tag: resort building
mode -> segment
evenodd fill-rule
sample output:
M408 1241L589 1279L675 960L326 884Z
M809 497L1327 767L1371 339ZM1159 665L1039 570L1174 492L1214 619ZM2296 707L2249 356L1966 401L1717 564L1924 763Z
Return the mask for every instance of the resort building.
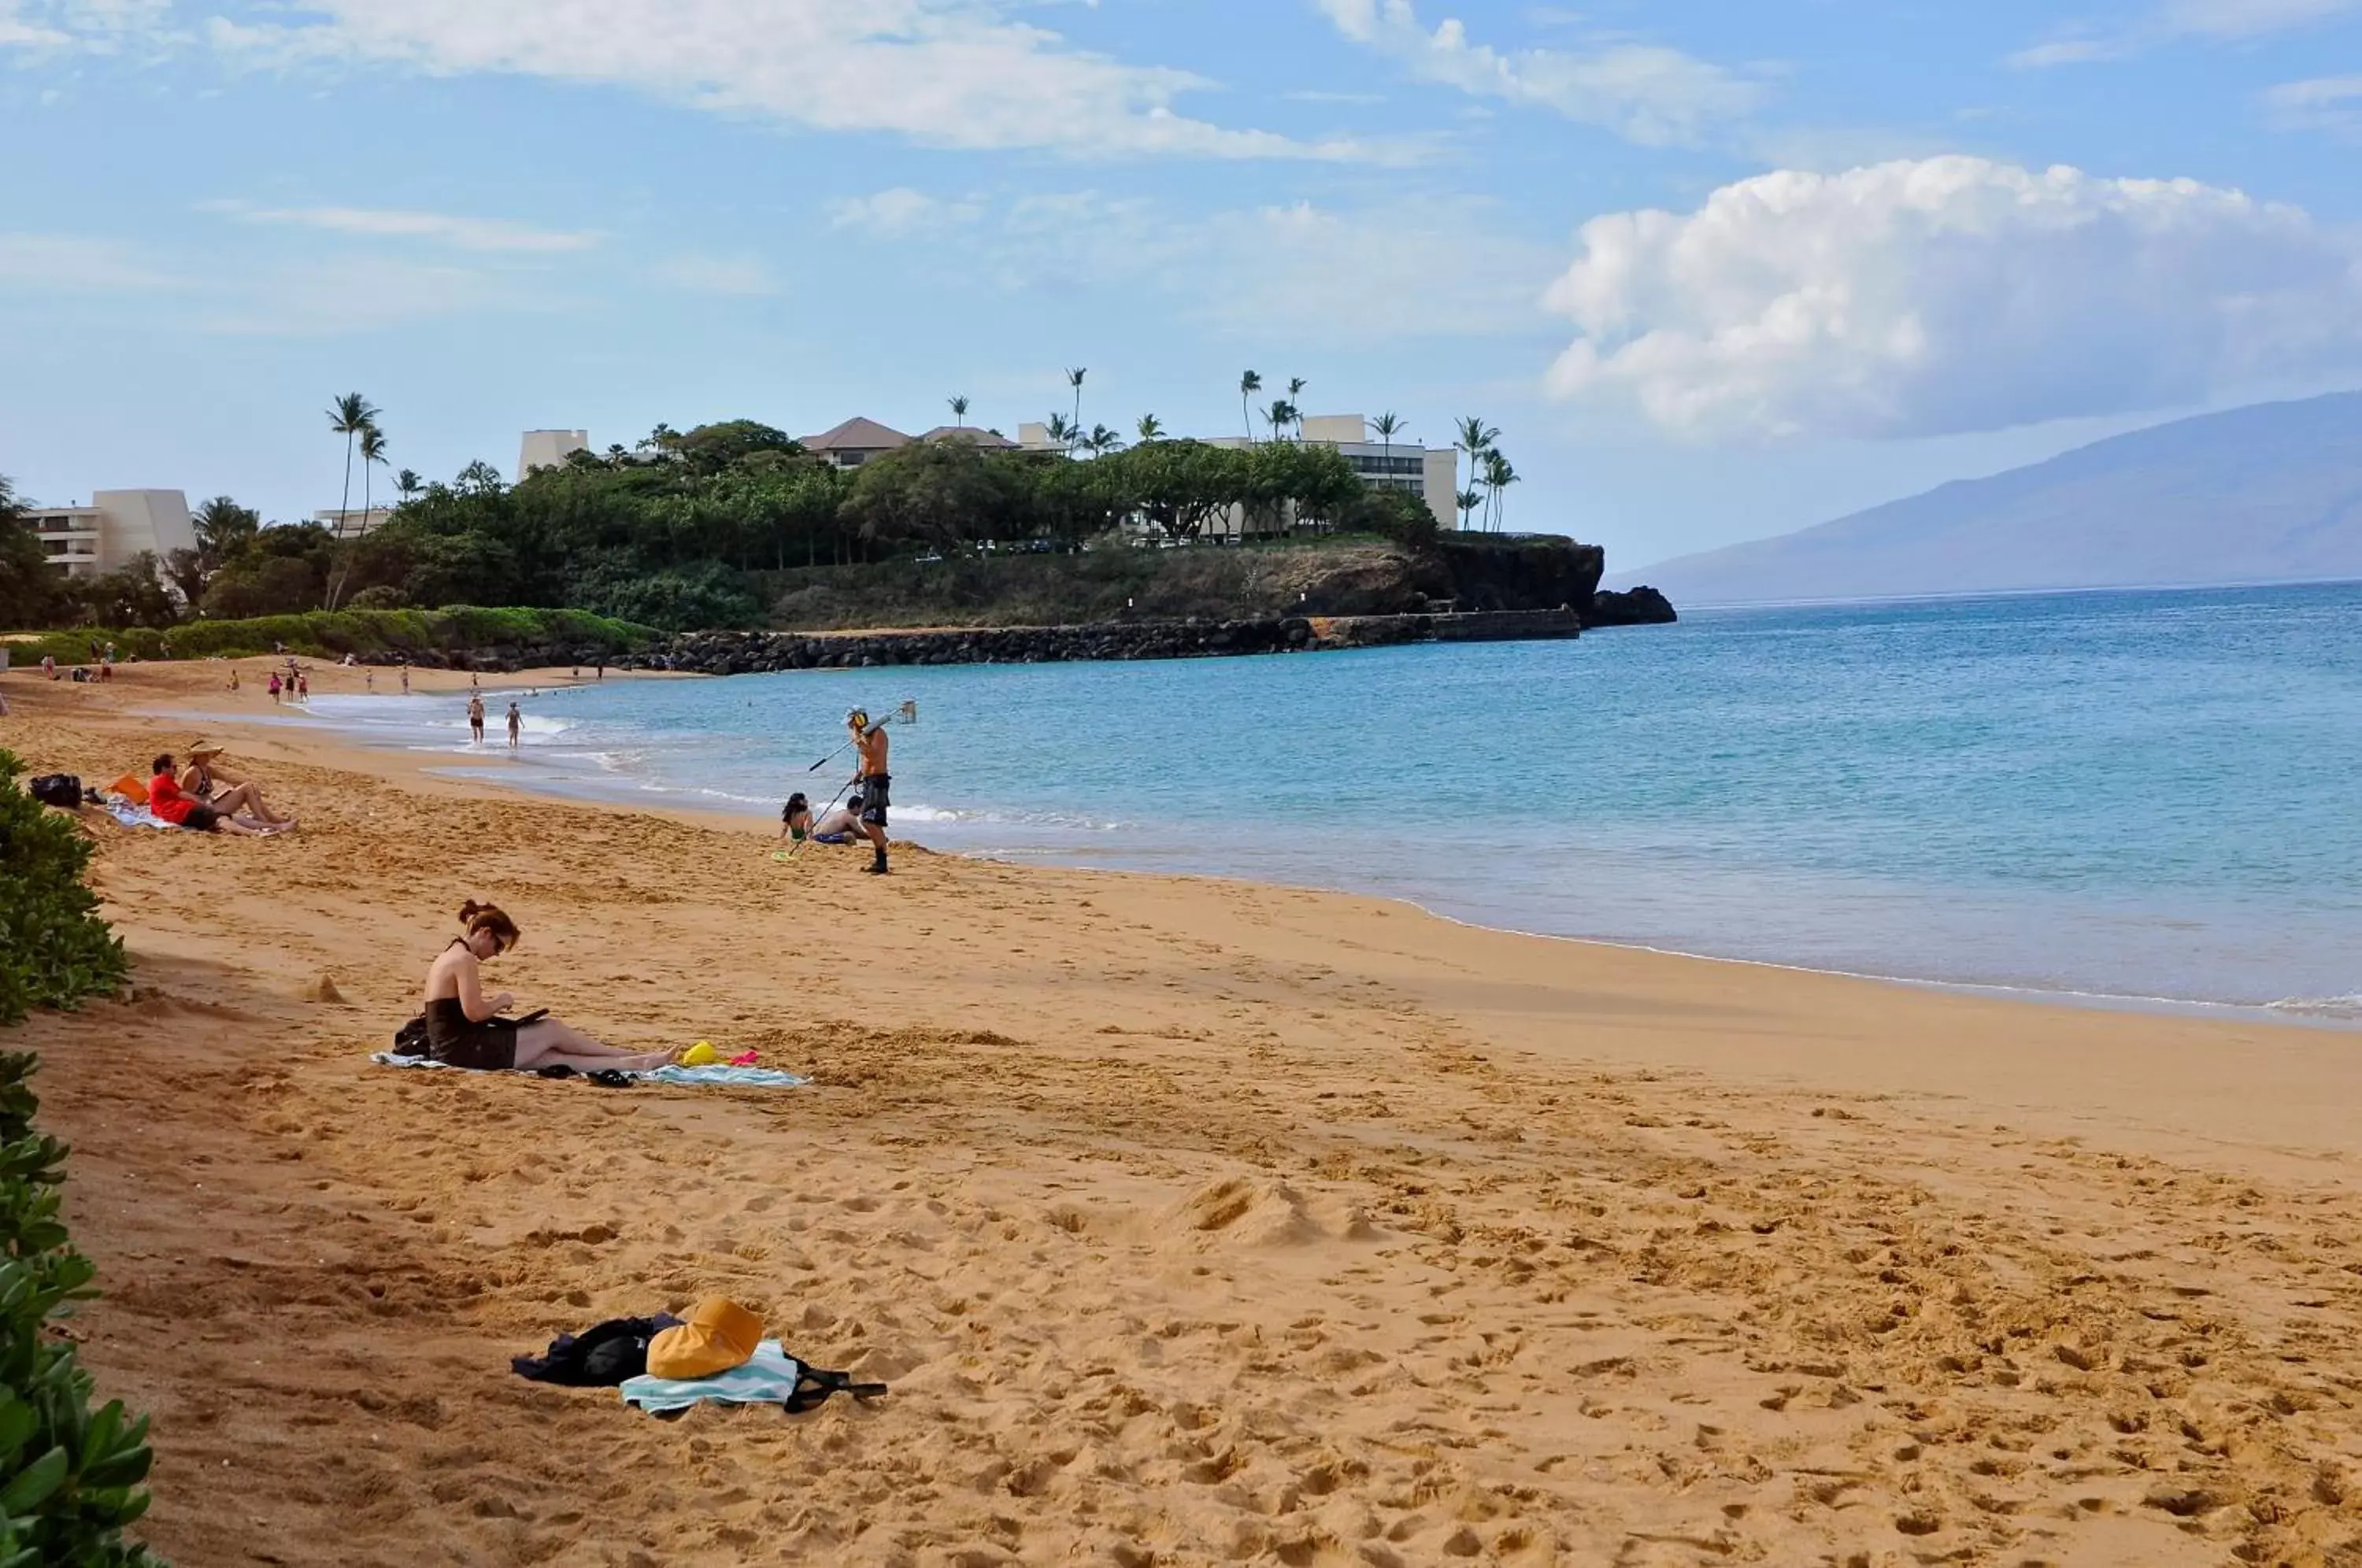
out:
M976 426L959 425L940 425L930 430L917 439L922 441L961 440L986 450L1015 450L1020 446L996 431Z
M313 522L327 528L340 540L350 540L361 537L380 527L393 514L391 506L371 506L366 509L324 509L314 513Z
M913 437L865 417L854 417L821 435L801 438L800 445L809 452L844 470L856 468L870 458L910 445Z
M1371 441L1364 416L1357 414L1304 417L1298 436L1286 438L1337 450L1369 485L1399 490L1421 497L1442 528L1456 528L1461 515L1456 505L1458 449L1452 447L1430 448L1412 440ZM1054 451L1063 449L1049 438L1044 424L1029 423L1021 426L1019 445L1029 450ZM1242 531L1245 518L1236 510L1208 530L1209 536L1231 536ZM1243 436L1205 437L1208 445L1236 448L1255 445Z
M23 520L39 540L51 565L71 577L92 577L121 569L144 550L161 558L174 549L193 549L197 543L184 492L175 490L130 490L94 492L87 505L28 508Z
M523 433L516 478L520 482L537 469L563 467L572 453L590 450L588 432L584 430L533 430Z

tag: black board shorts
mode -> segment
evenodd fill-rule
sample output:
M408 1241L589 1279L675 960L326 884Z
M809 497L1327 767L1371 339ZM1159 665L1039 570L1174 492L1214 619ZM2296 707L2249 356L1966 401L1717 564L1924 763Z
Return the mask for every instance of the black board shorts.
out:
M184 819L179 825L187 830L209 833L215 832L224 813L207 805L193 804Z
M866 776L862 781L863 807L861 822L881 827L888 825L890 802L890 775Z

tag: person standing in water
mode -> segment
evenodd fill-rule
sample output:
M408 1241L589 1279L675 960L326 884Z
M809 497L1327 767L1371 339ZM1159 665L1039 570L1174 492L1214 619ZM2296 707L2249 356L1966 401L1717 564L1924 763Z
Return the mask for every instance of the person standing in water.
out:
M509 704L506 715L508 744L512 750L517 749L521 743L522 714L518 704L513 701Z
M871 725L866 712L856 708L848 713L846 722L858 756L858 769L854 783L858 786L864 802L860 819L862 833L875 848L875 860L866 869L873 874L889 873L887 825L889 818L890 775L889 767L889 743L884 725Z
M411 679L410 668L406 661L401 666L401 683L403 691L405 696L411 693Z
M474 744L480 745L484 738L485 709L480 695L471 695L468 709L468 715Z

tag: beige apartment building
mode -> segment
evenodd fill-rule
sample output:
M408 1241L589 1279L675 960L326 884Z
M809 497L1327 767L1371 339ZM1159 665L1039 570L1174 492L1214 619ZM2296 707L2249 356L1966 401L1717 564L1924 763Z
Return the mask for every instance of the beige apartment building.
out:
M160 559L173 549L195 548L196 539L184 492L175 490L127 490L94 492L88 504L27 508L23 520L40 541L50 565L70 577L92 577L121 569L144 550Z

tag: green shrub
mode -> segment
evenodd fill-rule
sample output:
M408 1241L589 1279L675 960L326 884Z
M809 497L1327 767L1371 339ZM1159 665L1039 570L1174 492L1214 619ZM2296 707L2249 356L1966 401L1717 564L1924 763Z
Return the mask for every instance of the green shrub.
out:
M72 1245L59 1216L66 1147L32 1128L38 1103L27 1081L39 1064L31 1054L0 1054L0 1568L68 1563L96 1568L160 1568L160 1561L145 1547L124 1541L121 1532L145 1514L149 1499L143 1485L151 1466L147 1418L129 1419L120 1400L92 1410L92 1377L79 1365L75 1344L52 1333L50 1321L90 1296L94 1269Z
M122 987L128 969L120 943L97 915L97 900L82 881L92 846L70 820L45 808L24 792L16 780L24 765L11 754L0 750L0 1024L18 1022L31 1007L69 1008L86 996L111 994Z
M339 658L349 652L364 657L475 651L562 641L616 657L646 646L659 635L650 627L574 611L454 606L436 611L361 608L228 621L203 620L184 623L166 630L78 628L7 645L15 665L37 664L46 653L64 666L94 663L91 644L115 642L118 657L184 659L270 654L280 645L304 657Z

